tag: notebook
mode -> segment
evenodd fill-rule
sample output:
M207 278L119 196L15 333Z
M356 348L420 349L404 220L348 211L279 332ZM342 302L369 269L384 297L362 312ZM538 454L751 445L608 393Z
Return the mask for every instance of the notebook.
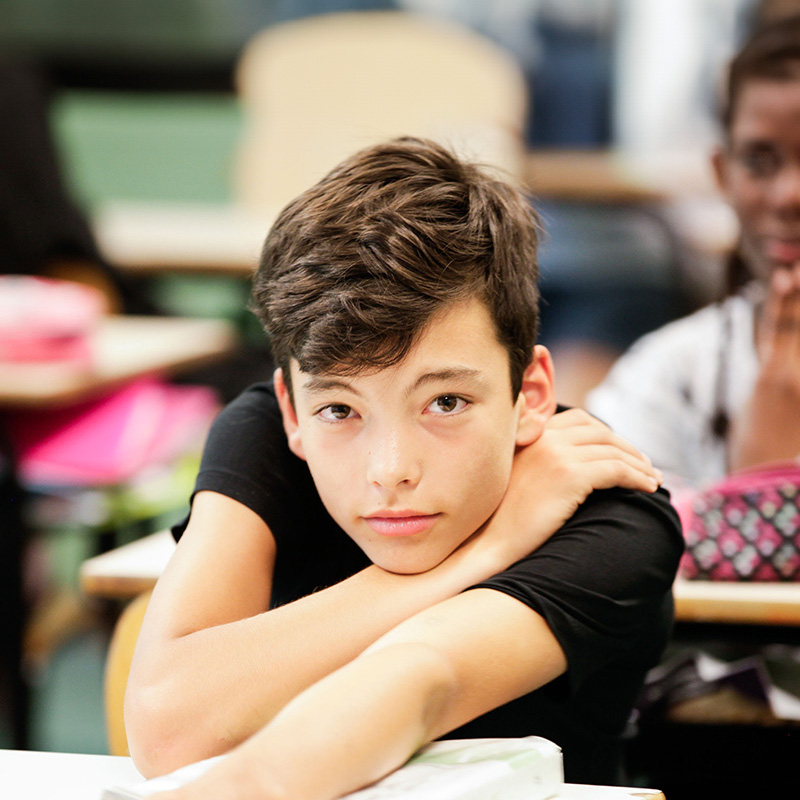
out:
M541 737L531 736L519 738L446 740L434 742L418 752L402 767L370 786L345 795L346 800L543 800L556 796L563 785L563 762L560 747ZM129 787L112 787L105 790L101 800L141 800L161 791L172 790L198 777L224 755L186 766L168 775L144 781Z

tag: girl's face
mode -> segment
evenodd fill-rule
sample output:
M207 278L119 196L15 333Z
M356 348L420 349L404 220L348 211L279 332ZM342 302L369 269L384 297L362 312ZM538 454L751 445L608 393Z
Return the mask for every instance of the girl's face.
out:
M764 281L777 267L788 267L800 261L800 80L765 79L751 79L743 85L730 128L727 146L715 154L714 165L720 187L737 215L740 226L742 255L755 275Z

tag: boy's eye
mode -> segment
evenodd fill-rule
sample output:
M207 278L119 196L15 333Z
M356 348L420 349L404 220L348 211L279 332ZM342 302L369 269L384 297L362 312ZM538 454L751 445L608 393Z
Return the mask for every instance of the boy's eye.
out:
M439 414L449 414L460 411L468 405L466 400L456 395L446 394L435 398L426 409L432 413Z
M322 419L329 421L339 421L347 419L355 415L351 407L344 404L330 404L320 409L317 413Z

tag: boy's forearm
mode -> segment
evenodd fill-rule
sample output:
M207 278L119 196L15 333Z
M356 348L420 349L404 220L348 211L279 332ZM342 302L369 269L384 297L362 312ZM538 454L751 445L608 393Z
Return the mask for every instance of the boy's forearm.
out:
M134 688L126 702L126 720L131 748L138 767L148 774L159 774L196 760L227 751L260 729L299 693L357 657L378 638L404 620L504 568L492 543L481 542L478 536L430 572L414 575L396 575L371 566L346 581L290 604L249 618L200 630L159 643L150 643L138 669Z
M456 690L454 672L443 655L425 644L403 644L381 649L362 656L305 691L285 707L272 722L231 753L200 780L176 794L175 800L198 800L209 797L235 797L239 800L328 800L376 781L403 763L434 736L444 708Z

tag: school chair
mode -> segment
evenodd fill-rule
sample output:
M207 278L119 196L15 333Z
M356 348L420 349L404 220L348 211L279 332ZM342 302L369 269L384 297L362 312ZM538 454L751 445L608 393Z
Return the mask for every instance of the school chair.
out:
M327 14L274 25L255 35L244 48L237 67L237 88L244 114L244 132L234 160L233 194L242 205L277 212L284 204L317 181L344 158L366 146L405 134L436 139L466 156L497 167L513 177L521 177L524 160L523 132L527 113L527 94L523 71L511 54L490 40L455 23L405 12L372 11Z
M104 684L104 706L109 754L128 756L129 752L124 722L124 697L133 654L146 609L152 592L146 592L138 596L127 605L116 622L110 643L106 662Z

